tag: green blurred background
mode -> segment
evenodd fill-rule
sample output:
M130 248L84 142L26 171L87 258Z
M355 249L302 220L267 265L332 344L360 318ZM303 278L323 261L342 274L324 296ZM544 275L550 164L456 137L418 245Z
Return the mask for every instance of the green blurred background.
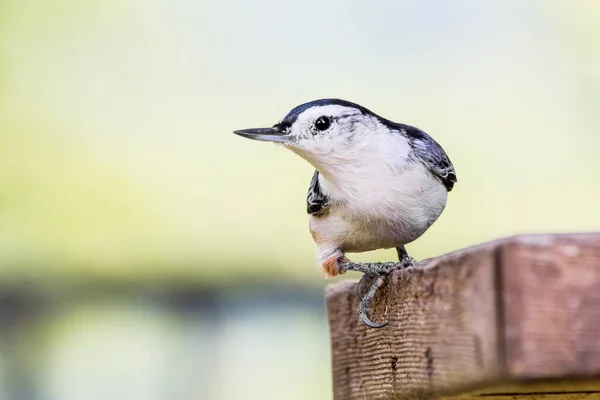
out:
M498 237L517 233L587 231L600 229L600 2L593 0L485 1L260 1L0 0L0 398L5 399L327 399L331 398L328 330L323 298L324 279L315 262L315 248L307 228L304 198L313 169L298 157L276 146L245 140L230 133L235 129L273 125L297 104L323 97L337 97L357 102L390 119L419 126L437 139L451 156L460 179L440 220L407 250L419 260ZM357 260L389 260L395 257L393 249L351 256Z

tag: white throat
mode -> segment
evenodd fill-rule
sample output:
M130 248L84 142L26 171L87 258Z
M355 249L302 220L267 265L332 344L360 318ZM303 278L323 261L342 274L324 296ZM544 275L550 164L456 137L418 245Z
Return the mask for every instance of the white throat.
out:
M407 138L399 133L390 132L388 128L378 123L377 129L366 132L357 131L350 143L332 143L328 145L314 146L290 147L290 149L311 163L322 175L321 184L324 193L333 199L343 201L349 197L364 196L370 193L378 193L392 185L402 175L414 165L408 161L410 147Z

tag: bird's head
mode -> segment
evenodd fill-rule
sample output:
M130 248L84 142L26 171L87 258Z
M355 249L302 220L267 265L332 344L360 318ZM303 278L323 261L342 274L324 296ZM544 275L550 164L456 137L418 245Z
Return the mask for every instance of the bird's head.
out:
M298 106L291 110L280 122L268 128L246 129L234 131L238 135L252 139L262 141L275 142L283 145L307 160L318 169L327 169L333 165L338 165L360 159L366 153L373 154L389 151L389 146L396 147L393 151L398 152L398 146L393 146L392 142L403 139L401 135L390 135L390 129L385 120L364 107L348 101L337 99L322 99L309 102ZM402 156L396 153L396 157Z

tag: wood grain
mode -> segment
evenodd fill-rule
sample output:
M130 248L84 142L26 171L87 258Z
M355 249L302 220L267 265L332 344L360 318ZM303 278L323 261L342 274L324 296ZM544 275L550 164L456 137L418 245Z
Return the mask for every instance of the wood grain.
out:
M327 298L332 344L332 358L335 399L385 399L426 398L443 395L496 396L541 393L543 389L528 389L524 383L545 380L547 389L556 381L587 379L586 396L600 387L589 382L600 376L600 288L600 234L531 235L508 238L469 248L421 263L415 268L394 272L380 289L373 303L371 315L375 321L387 320L391 323L383 329L372 329L364 325L357 314L356 284L344 282L328 288ZM560 391L576 394L582 381ZM511 389L502 389L502 385L512 385Z

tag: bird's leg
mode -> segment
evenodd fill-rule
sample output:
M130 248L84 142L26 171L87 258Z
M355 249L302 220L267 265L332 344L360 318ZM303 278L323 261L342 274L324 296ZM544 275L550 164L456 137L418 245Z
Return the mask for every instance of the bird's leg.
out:
M383 275L387 274L396 269L401 269L405 267L404 263L392 262L354 262L350 261L339 265L339 268L342 273L349 271L361 272L365 274L373 276L378 275Z
M399 260L399 262L405 264L407 268L409 266L414 266L415 262L416 263L415 259L409 256L405 248L405 246L398 246L396 248Z
M385 327L389 322L379 323L371 321L366 314L372 300L378 288L384 283L385 279L393 270L405 268L414 265L415 261L412 257L409 257L404 246L398 246L397 249L399 260L398 264L394 262L374 263L344 262L339 263L340 272L352 271L363 272L363 275L357 286L357 290L360 301L358 308L359 314L366 325L375 328ZM370 286L363 298L363 287L366 280L375 277L376 279Z
M396 248L398 256L399 262L405 264L404 266L393 268L397 269L414 265L415 261L412 257L408 256L408 254L404 246L400 246ZM374 275L370 273L364 273L357 285L357 292L359 299L363 300L362 299L364 295L364 286L367 280L374 277Z

